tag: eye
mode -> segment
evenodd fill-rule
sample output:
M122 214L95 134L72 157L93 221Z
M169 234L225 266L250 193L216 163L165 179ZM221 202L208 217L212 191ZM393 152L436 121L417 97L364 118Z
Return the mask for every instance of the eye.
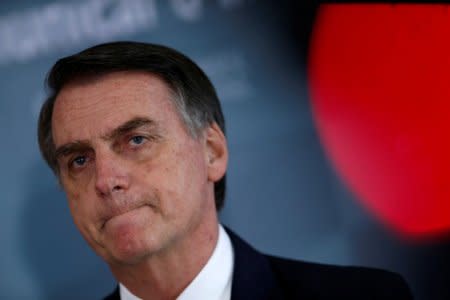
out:
M71 166L76 167L74 168L79 168L83 167L86 163L87 161L87 157L85 156L76 156L71 162Z
M144 143L145 141L145 137L141 136L134 136L129 140L130 144L135 145L140 145Z

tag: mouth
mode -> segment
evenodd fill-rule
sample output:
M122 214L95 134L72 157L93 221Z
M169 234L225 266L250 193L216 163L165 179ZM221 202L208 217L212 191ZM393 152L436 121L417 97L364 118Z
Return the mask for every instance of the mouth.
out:
M101 229L104 230L108 223L109 223L119 219L126 218L131 218L140 210L146 207L148 205L142 205L138 206L126 209L120 209L107 215L106 217L102 218L101 225Z

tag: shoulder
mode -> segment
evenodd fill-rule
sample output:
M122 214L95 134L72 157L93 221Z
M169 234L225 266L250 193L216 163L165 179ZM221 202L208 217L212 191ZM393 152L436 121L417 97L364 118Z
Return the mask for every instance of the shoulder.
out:
M120 300L120 292L118 284L115 289L112 293L108 295L104 298L102 299L105 300Z
M272 269L279 283L286 292L290 295L289 299L296 299L299 295L309 294L312 299L332 299L338 296L348 299L363 299L370 296L373 299L396 299L400 300L412 299L409 287L401 276L395 273L379 269L360 267L350 267L312 263L282 258L266 255L270 263Z
M227 228L233 246L235 257L232 293L236 296L232 299L309 299L313 300L324 299L370 299L374 300L383 299L407 300L412 299L409 287L400 275L385 270L361 267L348 267L313 263L265 255L256 250ZM283 295L263 298L259 295L266 294L271 290L277 292L270 294ZM235 295L245 295L239 298Z

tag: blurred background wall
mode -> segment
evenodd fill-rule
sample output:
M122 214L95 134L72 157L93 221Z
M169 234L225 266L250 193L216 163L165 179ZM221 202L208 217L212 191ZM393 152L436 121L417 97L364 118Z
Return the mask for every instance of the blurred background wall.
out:
M166 44L188 55L204 69L216 86L225 113L231 158L228 175L228 193L221 220L260 250L272 254L324 263L378 267L401 273L410 284L416 299L449 299L450 257L450 240L445 233L430 239L409 239L383 223L363 205L358 196L350 190L325 154L315 125L308 84L307 60L311 34L319 7L317 2L286 0L277 1L263 0L86 0L78 1L3 1L0 5L0 103L1 161L0 184L1 188L0 215L0 299L99 299L111 291L116 284L107 267L87 246L72 223L64 195L53 176L40 157L36 139L37 114L45 97L44 81L47 71L58 58L101 42L117 40L132 40Z

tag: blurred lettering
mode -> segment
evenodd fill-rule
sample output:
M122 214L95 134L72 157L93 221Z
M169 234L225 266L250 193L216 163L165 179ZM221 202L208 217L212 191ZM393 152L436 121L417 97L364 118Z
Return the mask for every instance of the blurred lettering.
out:
M53 3L36 9L15 13L0 17L0 64L6 64L12 62L24 62L57 49L66 49L87 42L98 42L110 40L120 36L144 30L151 31L158 27L159 12L156 0L90 0L79 2ZM208 1L200 0L170 0L170 7L175 16L181 20L191 22L200 20ZM217 0L219 9L230 9L242 4L246 0Z

